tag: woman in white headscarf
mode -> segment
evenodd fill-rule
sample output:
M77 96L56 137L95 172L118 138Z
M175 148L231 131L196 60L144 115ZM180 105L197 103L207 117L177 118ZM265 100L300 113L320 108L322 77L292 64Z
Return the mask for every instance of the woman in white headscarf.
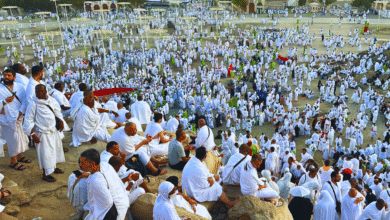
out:
M279 188L279 196L283 198L285 200L283 201L288 201L289 193L291 188L291 184L293 185L295 185L290 182L291 180L292 174L290 173L286 173L283 178L279 180L277 184Z
M299 179L307 172L304 169L302 164L301 163L297 163L296 167L294 167L291 171L291 172L293 175L292 179L293 181L291 182L298 183L299 181Z
M314 208L314 212L313 219L311 220L327 220L327 219L331 220L335 219L335 203L330 195L328 191L324 190L322 191L321 192L320 198L319 200Z
M277 184L271 179L271 172L268 170L263 170L261 173L261 174L265 179L266 185L274 190L279 194L280 192L279 193L279 188Z
M175 207L172 201L172 200L177 194L177 189L172 183L168 182L164 182L160 184L159 189L159 194L156 199L153 210L153 219L156 220L179 220L181 219L177 213L175 209Z

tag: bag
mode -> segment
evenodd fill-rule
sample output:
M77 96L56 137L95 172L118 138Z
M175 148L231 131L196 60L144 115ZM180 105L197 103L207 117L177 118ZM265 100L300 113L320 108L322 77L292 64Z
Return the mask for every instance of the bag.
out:
M129 169L135 170L136 171L140 173L142 177L145 177L147 173L146 167L143 165L140 159L138 154L135 154L127 160L126 161L125 166Z
M336 211L337 213L341 213L341 202L336 200L338 199L337 198L334 190L332 185L330 181L327 181L328 183L331 187L334 194L334 195L336 202Z
M56 125L55 126L58 131L60 131L60 127L61 123L62 120L56 116L52 108L48 105L46 105L53 113L55 117Z

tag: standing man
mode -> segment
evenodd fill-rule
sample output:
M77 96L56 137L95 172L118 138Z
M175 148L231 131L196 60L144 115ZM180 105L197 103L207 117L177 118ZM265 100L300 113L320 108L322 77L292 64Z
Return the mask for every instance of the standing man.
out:
M22 125L23 121L22 111L22 107L25 100L25 90L23 85L19 83L14 82L16 78L16 73L12 70L9 69L4 71L3 76L3 81L0 85L0 105L1 112L0 113L0 124L2 128L2 136L7 142L9 156L11 157L10 167L19 170L23 170L27 168L23 165L17 162L27 163L31 163L31 160L25 158L22 153L28 150L28 137L23 133L23 129Z
M370 136L371 134L371 140L372 142L374 138L377 137L377 128L376 123L373 123L371 129Z
M29 79L25 76L27 73L26 69L22 64L18 63L17 63L12 66L12 70L16 73L16 77L15 82L22 84L26 90L27 85L29 81Z
M35 96L35 87L39 84L44 84L44 83L40 81L43 79L44 73L43 67L39 66L34 66L32 69L31 77L27 86L26 91L26 95L25 102L22 108L22 113L25 113L27 107L32 100L33 102L33 100Z
M138 102L137 100L132 106L131 104L131 115L139 120L142 126L143 130L147 129L146 128L146 125L151 121L151 117L152 113L150 106L147 102L143 101L143 97L140 93L137 98Z
M51 175L52 173L61 174L65 173L62 170L56 167L56 163L65 162L64 153L60 133L64 128L64 124L60 106L56 100L52 97L47 95L46 87L42 84L38 84L35 89L36 96L29 104L27 108L23 129L26 134L32 137L35 143L37 143L36 149L37 149L39 165L42 170L43 168L43 177L42 179L48 182L54 182L57 180ZM56 117L60 119L59 130L56 127Z

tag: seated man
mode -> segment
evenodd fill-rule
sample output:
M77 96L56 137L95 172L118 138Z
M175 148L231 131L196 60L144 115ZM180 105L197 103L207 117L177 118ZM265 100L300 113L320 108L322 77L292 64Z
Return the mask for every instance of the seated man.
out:
M187 147L183 147L182 142L186 139L186 135L184 131L180 129L179 128L176 132L176 138L172 140L169 144L168 152L168 156L169 166L173 169L179 170L181 171L190 159L189 157L186 157L185 151L188 151L194 148L190 145L185 146Z
M118 117L116 117L115 116L114 121L121 123L123 123L127 121L126 114L130 112L129 111L125 109L122 103L120 102L118 103L117 104L117 109L118 109L117 111Z
M120 151L126 153L126 161L134 155L138 155L142 163L145 167L149 169L154 176L167 174L167 170L162 171L158 168L157 168L151 163L160 164L168 162L166 161L160 161L156 159L152 156L150 152L150 148L149 144L152 140L150 136L146 137L142 137L137 134L137 129L135 124L129 121L125 126L118 129L112 134L110 141L116 141L119 145Z
M155 113L154 116L154 121L149 122L145 130L144 136L151 136L152 140L149 145L151 148L151 153L153 156L162 155L168 155L168 147L169 143L173 138L172 134L167 140L165 135L164 137L164 131L161 125L160 125L162 121L162 116L164 116L160 113Z
M128 194L130 205L134 203L138 197L139 197L144 194L146 193L144 192L152 193L148 188L142 177L140 173L134 170L130 169L126 172L127 168L123 165L121 158L117 156L113 156L109 159L109 163L114 169L117 173L124 184L126 188L126 190Z
M120 126L109 118L108 114L98 114L104 112L108 113L111 111L107 110L98 108L95 107L95 97L93 91L88 90L84 92L84 97L83 104L80 109L76 112L72 112L75 117L72 136L72 141L71 145L75 147L79 146L84 142L89 142L89 141L93 144L97 142L97 140L108 142L110 138L110 135L107 130L107 127L116 127Z
M177 194L173 200L172 198L174 205L183 208L187 211L195 214L207 219L211 219L211 214L210 216L209 212L206 207L197 203L197 202L181 192L182 190L181 186L178 185L179 181L179 180L177 176L171 176L166 179L166 181L172 183L178 189Z
M127 120L127 122L131 122L135 124L136 124L137 130L137 132L143 132L143 130L142 126L140 122L136 117L132 117L132 114L129 112L125 114L125 116Z
M245 144L242 144L239 148L239 153L233 154L230 158L228 162L223 170L222 175L222 182L225 184L235 185L239 185L240 183L240 177L241 169L246 163L250 161L251 157L249 156L250 152L250 148Z
M77 208L77 210L71 215L73 216L77 215L83 212L84 212L84 205L88 202L87 187L87 178L89 174L84 172L80 170L76 170L78 171L75 171L69 176L68 181L68 192L67 196L70 200L70 202L72 206Z
M179 122L180 118L179 115L174 115L176 116L168 120L166 127L166 131L169 131L176 132L177 128L178 127L180 123Z
M247 162L242 168L240 178L241 191L244 195L248 195L255 196L261 199L272 202L272 204L276 204L276 203L279 198L279 196L277 192L266 185L258 176L257 170L262 163L262 156L258 154L253 154L251 161Z
M223 191L222 186L216 182L220 179L218 175L214 175L210 173L204 161L207 156L207 152L205 147L200 147L196 149L196 156L191 158L186 165L183 170L182 177L182 187L187 193L189 197L194 198L197 202L215 201L219 200L223 202L227 207L231 208L237 203L238 199L232 202L229 199Z
M214 136L212 130L206 125L206 121L203 119L199 119L198 123L199 129L199 131L196 138L194 147L195 146L197 148L202 147L202 146L206 148L207 151L209 151L213 149L216 146L214 140Z

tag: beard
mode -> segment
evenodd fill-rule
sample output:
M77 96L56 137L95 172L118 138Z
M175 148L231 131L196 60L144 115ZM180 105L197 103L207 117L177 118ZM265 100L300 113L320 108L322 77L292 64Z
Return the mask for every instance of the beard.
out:
M13 85L14 81L12 80L4 80L4 84L8 86Z

